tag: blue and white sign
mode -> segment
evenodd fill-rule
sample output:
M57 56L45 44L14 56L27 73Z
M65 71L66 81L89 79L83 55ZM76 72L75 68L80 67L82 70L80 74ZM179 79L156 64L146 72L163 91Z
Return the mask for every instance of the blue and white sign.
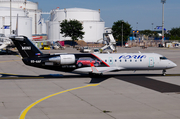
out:
M161 30L162 30L162 26L156 26L156 29ZM165 27L164 30L166 31Z
M10 26L4 26L4 29L10 29Z
M156 26L156 29L162 29L162 26Z

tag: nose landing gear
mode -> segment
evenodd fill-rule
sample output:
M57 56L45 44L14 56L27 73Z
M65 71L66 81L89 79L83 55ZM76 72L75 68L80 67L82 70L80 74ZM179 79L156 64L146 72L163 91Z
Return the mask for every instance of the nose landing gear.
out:
M166 71L165 68L162 72L162 76L165 76L166 75Z

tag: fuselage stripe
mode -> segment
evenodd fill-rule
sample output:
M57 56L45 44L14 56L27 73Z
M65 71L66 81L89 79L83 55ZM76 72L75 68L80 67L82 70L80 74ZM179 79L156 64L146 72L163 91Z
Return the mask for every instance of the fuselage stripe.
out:
M92 54L94 56L104 63L106 66L110 67L108 64L98 57L96 55Z

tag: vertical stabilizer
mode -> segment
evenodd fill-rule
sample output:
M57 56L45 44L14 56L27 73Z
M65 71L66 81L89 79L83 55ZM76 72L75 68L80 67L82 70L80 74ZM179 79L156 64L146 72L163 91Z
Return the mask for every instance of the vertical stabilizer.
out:
M17 37L19 36L13 36L9 38L13 41L13 42L17 48L23 58L35 57L43 55L43 53L30 41L27 37L23 36Z

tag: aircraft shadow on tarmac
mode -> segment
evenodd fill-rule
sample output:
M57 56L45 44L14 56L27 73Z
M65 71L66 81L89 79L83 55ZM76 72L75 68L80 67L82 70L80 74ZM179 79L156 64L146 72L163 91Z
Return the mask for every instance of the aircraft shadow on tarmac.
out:
M26 75L22 75L8 74L0 73L0 80L4 80L11 79L9 80L22 79L46 79L51 78L58 79L63 78L67 79L80 78L91 78L90 82L88 83L100 83L112 77L125 82L133 84L146 88L163 93L180 93L180 86L178 85L173 84L156 80L154 79L148 78L148 76L155 76L153 77L162 76L158 74L124 74L112 75L94 76L90 77L90 76L85 74L81 75L64 75L58 74L42 75L36 76ZM166 76L180 76L180 74L170 74Z
M161 81L156 80L154 79L148 78L145 76L127 76L129 77L125 76L118 76L114 78L130 83L146 88L157 91L163 93L176 93L180 92L180 86L178 85L173 84Z

